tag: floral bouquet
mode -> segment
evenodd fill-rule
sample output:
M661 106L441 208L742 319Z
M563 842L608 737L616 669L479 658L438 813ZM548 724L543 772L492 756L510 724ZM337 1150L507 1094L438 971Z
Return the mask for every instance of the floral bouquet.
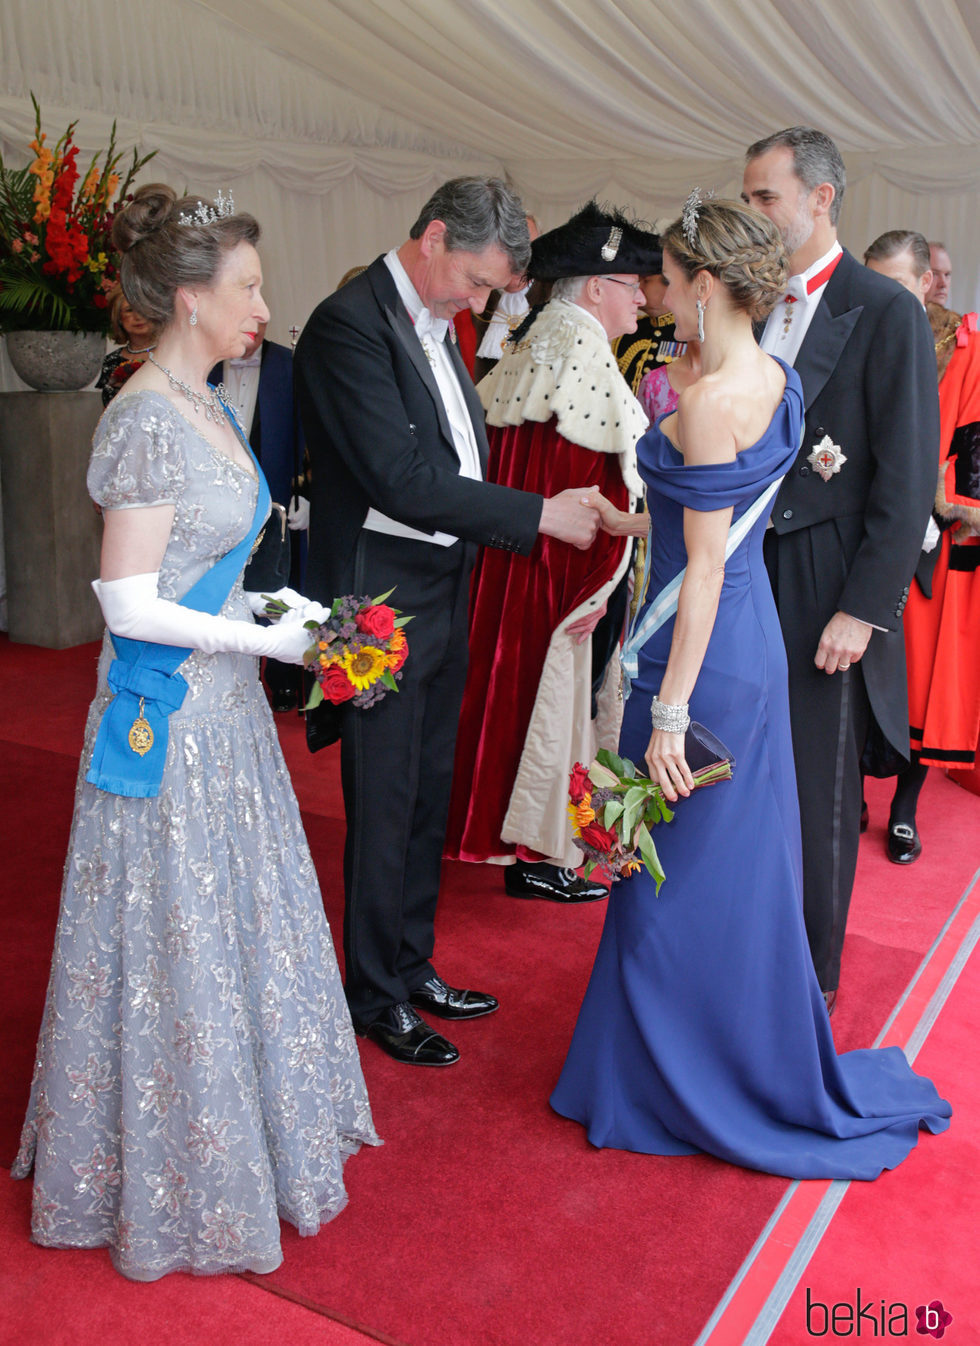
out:
M302 612L313 614L304 624L311 633L312 641L304 662L316 679L305 709L312 710L325 700L338 705L348 701L362 709L378 703L389 691L398 691L397 681L409 653L408 644L403 628L411 619L385 603L393 589L376 598L345 596L336 599L329 609L311 603ZM280 618L291 610L286 603L269 597L265 610L267 617Z
M116 281L118 259L110 242L115 213L124 205L136 174L157 151L140 157L135 150L124 172L120 171L121 150L117 150L115 122L102 161L97 153L85 172L77 164L79 149L74 142L75 122L71 123L52 148L42 130L39 104L31 94L35 115L35 137L29 144L35 158L24 168L12 169L0 161L0 331L35 330L109 331L109 293Z
M576 846L584 853L586 877L596 870L608 880L629 876L644 866L655 881L658 894L665 877L650 831L659 822L671 822L674 814L664 797L660 786L638 771L634 763L602 748L588 768L576 762L569 779L569 807ZM687 732L685 752L697 789L733 777L734 758L721 742L699 724L692 722Z

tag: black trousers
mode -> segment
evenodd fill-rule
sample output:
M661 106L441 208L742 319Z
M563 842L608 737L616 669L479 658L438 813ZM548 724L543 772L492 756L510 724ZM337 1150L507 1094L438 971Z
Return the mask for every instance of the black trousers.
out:
M353 593L375 597L395 586L389 603L414 617L405 629L410 649L397 694L390 691L381 703L364 711L345 707L341 732L341 761L347 828L344 862L346 993L355 1025L367 1025L391 1004L401 1002L433 975L434 923L452 779L454 748L467 665L469 579L476 548L460 541L449 548L363 531L354 558Z
M838 988L842 947L857 861L863 788L861 761L872 715L860 661L845 672L828 675L813 664L820 636L835 609L835 595L841 583L840 561L836 570L812 545L811 529L779 537L770 533L765 540L765 557L779 612L788 661L790 714L802 831L804 915L813 962L821 989L833 990Z

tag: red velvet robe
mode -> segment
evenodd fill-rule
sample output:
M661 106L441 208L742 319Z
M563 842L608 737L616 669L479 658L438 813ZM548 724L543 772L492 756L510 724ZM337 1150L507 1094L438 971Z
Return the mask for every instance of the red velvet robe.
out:
M591 548L582 551L540 534L531 555L524 557L488 547L481 552L471 583L469 669L456 744L453 788L445 853L450 858L477 861L516 853L514 845L502 842L500 833L521 755L550 639L559 623L614 575L629 541L600 532ZM488 428L490 447L487 480L551 496L564 489L595 484L620 509L628 509L629 497L617 455L583 449L560 436L551 422Z

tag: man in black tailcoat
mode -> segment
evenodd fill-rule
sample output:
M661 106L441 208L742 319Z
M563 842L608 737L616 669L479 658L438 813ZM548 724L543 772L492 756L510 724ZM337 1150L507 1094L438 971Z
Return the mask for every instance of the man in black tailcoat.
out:
M856 865L862 796L860 762L872 716L897 754L908 758L908 721L902 616L935 489L935 452L923 449L938 442L938 401L932 336L922 307L904 287L859 265L837 242L837 222L846 179L843 161L832 140L812 128L795 126L749 147L742 196L779 227L790 258L791 285L761 333L762 348L793 365L800 376L807 410L803 445L776 498L765 550L788 654L792 727L802 822L805 918L815 967L831 1012L836 999L842 944Z
M294 478L299 476L304 452L293 393L292 352L286 347L265 338L267 324L260 324L241 357L227 360L211 369L209 383L223 383L268 483L272 500L287 510L291 559L288 583L301 589L309 511L307 499L294 493ZM264 670L274 710L283 711L297 708L302 689L302 678L298 668L267 658ZM275 526L275 516L270 517L269 527ZM246 570L246 588L250 587Z
M295 355L297 384L312 472L311 533L306 592L325 603L342 594L375 596L395 587L391 602L413 617L400 691L365 711L343 706L340 712L342 775L347 823L344 866L346 990L355 1026L395 1058L412 1064L449 1065L459 1057L454 1046L424 1023L417 1009L450 1019L477 1017L498 1008L494 996L449 987L432 967L433 931L458 719L466 668L469 576L479 544L528 554L539 531L582 547L590 545L599 521L584 487L548 499L483 481L488 449L479 398L446 329L458 310L482 311L492 290L516 283L528 264L530 248L524 211L518 198L496 179L464 178L445 183L424 207L407 240L318 306L300 338Z

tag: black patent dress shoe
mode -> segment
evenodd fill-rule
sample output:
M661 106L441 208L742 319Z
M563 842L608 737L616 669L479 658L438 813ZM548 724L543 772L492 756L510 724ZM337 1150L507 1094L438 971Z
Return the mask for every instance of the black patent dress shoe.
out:
M518 861L504 869L505 892L512 897L539 898L569 904L597 901L608 897L608 888L604 885L579 876L573 868L555 866L546 862L532 863Z
M866 800L862 800L862 804L860 818L860 831L863 835L868 829L869 825L869 809Z
M922 844L915 827L901 822L889 826L886 841L886 850L889 860L897 864L907 865L913 863L921 854Z
M459 1060L459 1053L455 1046L429 1026L407 1002L400 1002L387 1008L377 1019L362 1027L355 1027L358 1034L374 1041L390 1056L403 1063L424 1066L448 1066Z
M474 990L453 988L445 983L439 975L435 975L410 994L411 1005L444 1019L469 1019L489 1014L499 1009L499 1002L494 996Z
M838 989L828 991L824 991L823 994L826 1006L828 1017L833 1015L837 1000L838 994Z

